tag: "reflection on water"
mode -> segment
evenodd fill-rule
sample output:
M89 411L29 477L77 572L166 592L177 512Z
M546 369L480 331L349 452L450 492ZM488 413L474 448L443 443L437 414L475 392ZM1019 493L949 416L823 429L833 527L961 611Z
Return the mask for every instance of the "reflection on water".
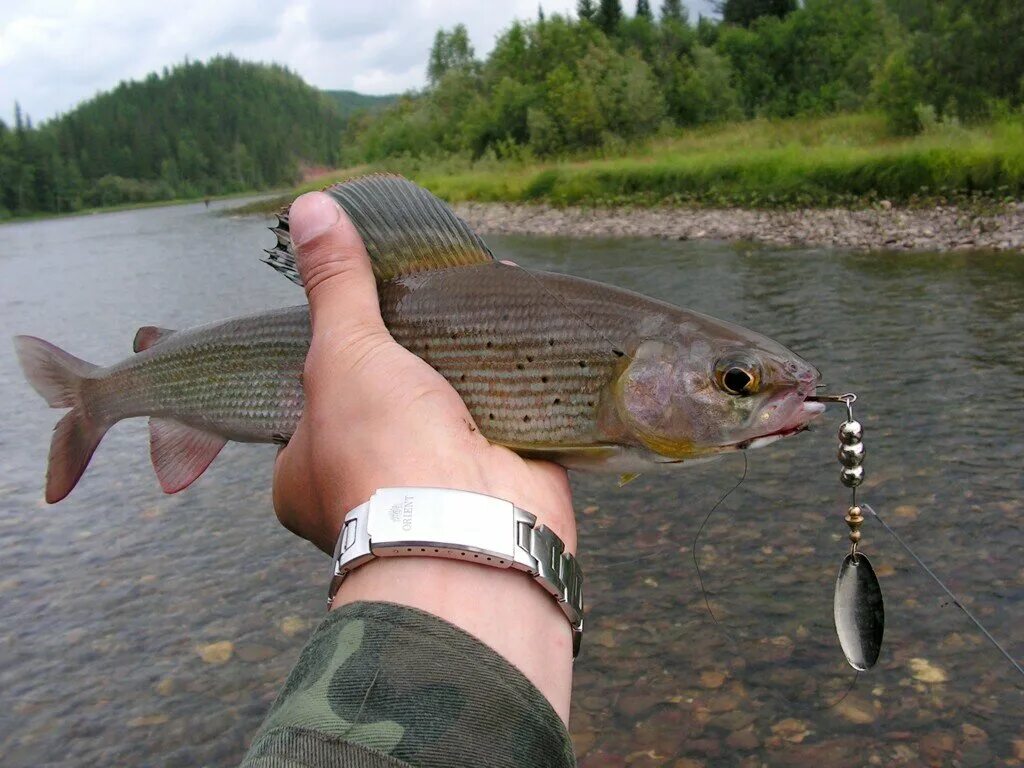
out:
M588 631L576 674L572 728L583 766L705 766L1020 765L1024 759L1024 698L1008 667L870 519L864 537L887 596L888 627L880 664L833 707L852 681L831 629L832 583L845 550L844 494L837 480L833 413L823 428L750 454L748 478L711 517L697 546L713 621L696 580L693 539L701 520L744 469L739 456L618 487L612 478L576 477L582 559L588 578ZM9 346L0 351L0 757L2 765L231 765L238 760L322 608L325 558L279 528L268 498L273 448L230 445L198 484L179 496L162 496L149 466L143 421L123 423L109 433L82 483L65 503L49 508L40 499L49 431L55 419L23 382ZM492 238L493 250L520 263L609 281L746 325L780 340L819 366L833 390L856 390L869 453L866 497L925 555L1017 658L1024 656L1021 457L1024 453L1024 262L1014 255L917 255L755 250L717 244ZM0 313L5 329L48 337L87 359L105 364L126 354L139 324L181 327L233 314L299 302L302 293L254 260L271 238L256 221L221 218L198 205L4 226L0 268Z

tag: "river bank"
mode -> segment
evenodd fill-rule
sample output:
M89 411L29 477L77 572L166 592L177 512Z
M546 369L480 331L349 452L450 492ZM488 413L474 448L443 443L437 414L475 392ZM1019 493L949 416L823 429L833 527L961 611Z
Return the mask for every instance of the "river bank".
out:
M454 206L459 215L482 234L516 234L585 237L647 237L678 240L701 239L756 242L784 246L822 246L856 250L1024 250L1024 203L1013 203L986 210L970 210L948 205L923 208L896 208L885 204L864 210L840 209L759 210L674 207L557 207L546 205L466 202Z

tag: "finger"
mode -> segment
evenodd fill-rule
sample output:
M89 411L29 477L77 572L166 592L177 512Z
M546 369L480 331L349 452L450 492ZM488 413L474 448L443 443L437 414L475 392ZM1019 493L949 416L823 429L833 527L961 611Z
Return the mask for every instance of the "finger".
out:
M347 337L357 337L386 331L379 309L375 280L367 253L359 233L339 205L327 193L313 192L301 196L290 206L289 227L299 269L309 301L314 334Z

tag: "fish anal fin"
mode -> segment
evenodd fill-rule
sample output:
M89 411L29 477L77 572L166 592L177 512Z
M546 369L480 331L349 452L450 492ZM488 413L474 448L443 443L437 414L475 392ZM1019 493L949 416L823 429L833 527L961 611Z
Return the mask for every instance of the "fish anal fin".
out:
M618 482L618 487L622 487L630 483L639 477L641 473L625 473L620 476Z
M134 353L138 353L148 349L159 342L167 336L173 334L174 330L153 326L141 326L134 337L133 346Z
M323 190L338 202L359 233L366 247L377 281L382 282L418 272L492 262L494 257L481 238L446 204L427 190L400 176L387 174L373 174L333 185ZM294 282L301 284L288 228L289 215L287 211L278 215L278 225L271 228L277 238L276 246L268 251L264 261Z
M150 450L152 462L164 493L172 494L184 489L202 475L226 443L226 438L182 423L172 419L153 417L149 420L150 432Z

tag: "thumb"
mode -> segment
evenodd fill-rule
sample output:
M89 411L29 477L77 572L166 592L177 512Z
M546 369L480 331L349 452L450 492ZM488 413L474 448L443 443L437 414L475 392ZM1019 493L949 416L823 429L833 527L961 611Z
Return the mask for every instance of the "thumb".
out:
M311 192L301 196L292 204L289 214L289 228L300 274L308 297L314 333L345 338L387 332L380 314L375 280L368 255L359 233L336 201L324 192Z

